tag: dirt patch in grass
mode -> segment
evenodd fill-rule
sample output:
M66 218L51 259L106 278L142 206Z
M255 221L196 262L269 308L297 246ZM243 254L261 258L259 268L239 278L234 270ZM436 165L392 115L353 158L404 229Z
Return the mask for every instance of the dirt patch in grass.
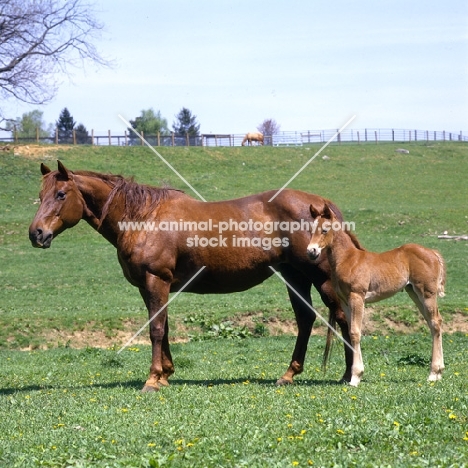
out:
M143 330L138 336L134 336L144 323L137 323L133 319L123 322L123 329L116 330L102 329L95 323L90 324L81 330L70 331L53 329L44 331L41 335L41 344L22 348L23 350L44 349L67 346L73 348L84 348L88 347L103 348L113 348L120 347L132 340L127 346L150 345L148 330ZM430 332L424 320L419 317L412 325L382 316L372 308L366 308L363 331L363 335L384 335L389 333L406 334L424 331ZM297 327L294 320L280 320L273 317L265 319L261 312L253 312L230 319L233 327L245 327L255 335L255 327L260 323L264 325L269 336L277 336L286 335L295 336L297 332ZM447 334L457 332L468 333L468 317L459 311L448 317L444 317L443 332ZM193 326L188 327L182 322L177 322L172 325L170 336L170 343L188 342L190 334L198 330ZM328 328L317 319L313 334L322 336L326 334Z
M29 145L8 145L2 148L2 150L7 151L12 151L15 156L20 156L29 159L38 160L36 159L44 160L51 159L55 159L55 153L60 150L61 151L68 151L74 147L70 145L47 145L31 144Z

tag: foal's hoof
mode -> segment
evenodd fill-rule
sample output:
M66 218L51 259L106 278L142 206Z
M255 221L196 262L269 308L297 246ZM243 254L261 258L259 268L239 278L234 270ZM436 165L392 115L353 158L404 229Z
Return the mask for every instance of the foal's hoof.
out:
M291 385L293 384L293 380L289 380L284 378L277 379L276 386L282 386Z
M159 386L149 385L145 385L141 391L143 393L148 393L155 392L159 391Z

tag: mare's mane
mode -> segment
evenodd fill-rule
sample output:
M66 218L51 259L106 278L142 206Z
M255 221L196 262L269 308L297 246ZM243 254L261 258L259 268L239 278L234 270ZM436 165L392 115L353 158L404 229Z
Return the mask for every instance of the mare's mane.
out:
M120 175L106 174L90 171L79 170L71 172L74 175L98 179L104 182L112 189L101 213L100 224L108 214L109 209L117 195L122 195L123 199L123 219L135 221L139 221L143 220L158 207L160 203L166 200L170 191L183 192L180 190L171 188L166 186L162 187L156 187L144 184L140 184L134 181L133 177L127 178ZM60 179L60 173L55 171L43 177L42 190L52 189L55 182L53 175Z

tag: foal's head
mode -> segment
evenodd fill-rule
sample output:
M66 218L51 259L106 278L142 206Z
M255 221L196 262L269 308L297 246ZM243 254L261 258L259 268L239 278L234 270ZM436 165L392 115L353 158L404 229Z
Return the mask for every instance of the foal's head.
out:
M83 217L87 210L86 204L81 193L73 180L73 174L65 168L59 160L57 171L52 171L45 165L41 163L41 172L44 176L40 195L41 204L29 229L29 237L33 246L40 248L49 248L53 238L68 228L72 227L78 223Z
M328 205L327 205L320 211L315 208L311 205L309 209L314 220L311 238L307 248L307 252L310 258L314 261L318 259L321 253L326 247L330 245L333 240L333 230L334 222L338 220Z

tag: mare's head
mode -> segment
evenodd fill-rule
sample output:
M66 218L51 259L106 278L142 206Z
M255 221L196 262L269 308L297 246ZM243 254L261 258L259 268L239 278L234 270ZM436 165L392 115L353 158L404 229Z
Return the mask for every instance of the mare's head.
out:
M73 178L73 173L65 168L62 163L58 160L58 171L52 171L45 165L41 163L41 171L43 175L42 185L40 195L41 204L29 229L29 237L33 247L44 248L49 248L53 238L68 228L75 226L83 217L87 209L84 199Z
M321 252L329 246L333 240L333 230L334 224L337 220L337 219L334 213L326 203L322 210L318 210L311 205L309 209L314 220L311 239L307 247L307 252L310 258L314 261L318 260Z

